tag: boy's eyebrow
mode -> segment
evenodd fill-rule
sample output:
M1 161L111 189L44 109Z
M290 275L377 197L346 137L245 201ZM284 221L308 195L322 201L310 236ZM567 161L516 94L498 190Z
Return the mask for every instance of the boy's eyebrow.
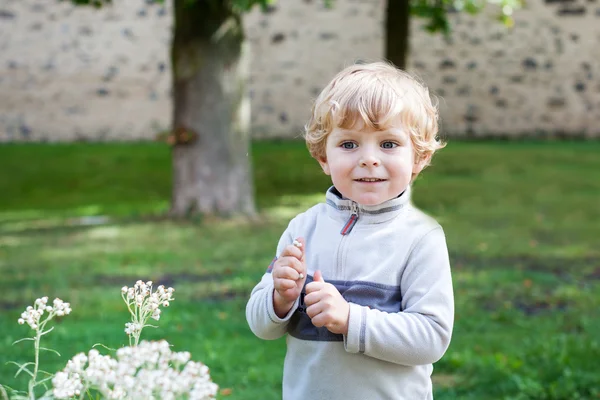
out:
M408 139L408 133L404 129L400 128L393 127L384 130L378 131L373 132L373 134L384 135L391 135L396 137L399 139L404 141ZM360 130L338 128L331 132L332 137L339 139L350 136L350 137L355 136L360 134Z
M404 140L408 139L408 134L404 129L400 128L392 128L388 129L381 132L392 134L395 136L399 136L400 137Z
M342 137L349 135L353 135L356 134L355 131L351 130L344 129L340 128L336 128L338 129L334 129L331 133L331 136L335 138Z

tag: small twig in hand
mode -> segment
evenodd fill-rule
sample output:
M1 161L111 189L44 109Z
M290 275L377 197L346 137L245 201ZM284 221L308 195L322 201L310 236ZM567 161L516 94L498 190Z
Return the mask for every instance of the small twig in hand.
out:
M300 248L302 247L302 243L297 240L294 240L292 244L298 248ZM305 276L301 273L300 272L298 279L299 280L303 279L304 277Z

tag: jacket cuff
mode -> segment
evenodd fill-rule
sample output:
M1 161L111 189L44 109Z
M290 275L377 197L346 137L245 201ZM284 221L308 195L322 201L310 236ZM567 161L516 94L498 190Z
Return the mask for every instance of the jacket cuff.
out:
M275 290L273 285L269 285L266 291L267 295L266 296L266 304L267 314L269 317L270 321L276 324L280 324L288 321L292 316L299 305L299 299L297 299L292 307L288 313L283 318L279 318L275 313L273 300L274 294L274 290Z
M344 335L344 342L345 350L350 353L365 353L365 345L367 308L353 303L349 303L350 308L348 326L348 331L347 335Z

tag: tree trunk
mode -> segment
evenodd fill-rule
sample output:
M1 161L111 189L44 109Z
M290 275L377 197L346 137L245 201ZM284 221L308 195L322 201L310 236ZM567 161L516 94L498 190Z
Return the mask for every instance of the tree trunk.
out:
M175 20L172 48L173 94L173 130L171 135L173 171L173 185L171 215L180 217L195 213L230 216L236 214L252 215L255 211L249 145L249 129L250 108L245 86L249 69L241 18L227 6L227 1L202 1L174 0Z
M408 52L409 36L410 8L409 0L388 0L386 12L385 38L386 42L385 47L385 58L390 61L400 68L405 70Z

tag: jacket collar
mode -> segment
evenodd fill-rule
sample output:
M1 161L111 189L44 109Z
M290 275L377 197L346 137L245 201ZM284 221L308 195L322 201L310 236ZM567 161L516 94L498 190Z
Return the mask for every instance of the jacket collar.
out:
M411 187L409 185L401 195L378 205L371 206L361 205L349 199L344 198L338 190L332 185L328 190L326 194L327 212L332 218L345 222L354 212L358 212L358 217L361 223L375 224L384 222L396 217L406 209L410 204Z

